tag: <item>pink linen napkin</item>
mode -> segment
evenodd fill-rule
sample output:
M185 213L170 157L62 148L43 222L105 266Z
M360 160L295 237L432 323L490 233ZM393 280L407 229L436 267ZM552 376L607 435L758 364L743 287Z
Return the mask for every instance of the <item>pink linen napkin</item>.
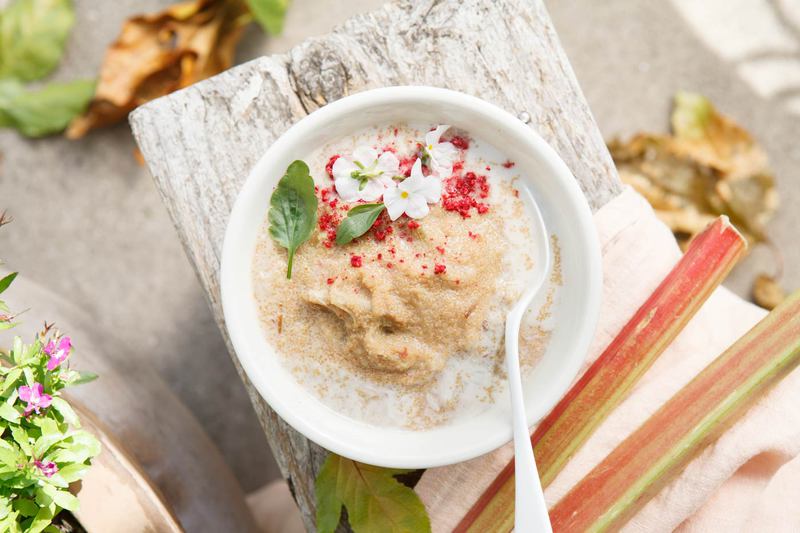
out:
M750 527L757 531L800 531L800 371L794 371L766 396L634 516L624 531L687 531L698 532L739 531ZM547 503L551 506L618 444L695 375L764 316L766 312L719 287L685 329L636 386L629 397L605 421L546 490ZM598 328L586 364L594 360L667 274L681 254L669 230L656 217L644 199L629 188L594 215L602 249L604 268L603 300ZM427 470L415 488L429 511L434 532L450 532L513 454L508 444L494 452L464 463Z

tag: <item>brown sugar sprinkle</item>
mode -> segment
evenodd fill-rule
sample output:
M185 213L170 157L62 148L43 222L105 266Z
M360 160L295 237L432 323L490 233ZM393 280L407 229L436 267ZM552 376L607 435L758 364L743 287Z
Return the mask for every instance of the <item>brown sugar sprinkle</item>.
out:
M277 329L279 334L283 333L282 332L283 321L283 317L282 313L279 313L277 319Z

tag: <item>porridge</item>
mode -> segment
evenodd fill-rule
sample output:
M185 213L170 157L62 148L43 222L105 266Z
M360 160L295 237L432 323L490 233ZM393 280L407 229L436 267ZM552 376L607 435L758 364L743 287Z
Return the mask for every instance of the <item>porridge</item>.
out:
M451 128L401 124L367 129L319 148L307 157L309 195L317 198L312 227L291 260L291 278L287 278L287 244L275 236L275 227L297 229L291 220L266 218L253 259L254 294L265 334L294 376L332 410L368 423L414 429L436 426L486 409L504 389L503 335L506 314L521 293L534 256L527 209L513 183L518 175L514 164L492 145ZM520 347L523 370L529 369L544 350L549 334L533 312L523 322ZM297 210L287 209L280 214L294 217ZM272 210L278 209L273 193Z

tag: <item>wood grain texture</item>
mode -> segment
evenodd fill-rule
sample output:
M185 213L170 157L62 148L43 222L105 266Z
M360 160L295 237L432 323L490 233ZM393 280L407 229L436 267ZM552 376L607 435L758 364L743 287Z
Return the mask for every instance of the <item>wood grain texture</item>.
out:
M481 97L513 113L528 112L531 124L557 151L575 175L594 210L603 205L621 190L619 179L541 0L427 0L394 2L373 13L357 16L327 36L307 40L285 55L260 58L137 109L130 117L132 129L224 334L218 275L225 226L237 193L253 165L275 139L300 118L331 101L362 90L392 85L430 85L454 89ZM234 363L243 379L281 469L289 481L308 527L312 530L314 510L313 477L326 452L291 429L270 410L250 384L234 356Z

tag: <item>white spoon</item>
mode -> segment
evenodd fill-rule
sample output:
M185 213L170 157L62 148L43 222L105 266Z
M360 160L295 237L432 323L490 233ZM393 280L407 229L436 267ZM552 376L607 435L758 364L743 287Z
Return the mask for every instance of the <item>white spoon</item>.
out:
M552 532L550 521L533 453L524 402L519 357L519 334L521 322L528 307L543 285L549 272L551 255L548 236L542 216L529 190L520 184L520 192L524 197L532 222L531 229L536 247L533 269L525 292L507 315L505 335L506 363L511 400L515 456L515 533L543 533Z

